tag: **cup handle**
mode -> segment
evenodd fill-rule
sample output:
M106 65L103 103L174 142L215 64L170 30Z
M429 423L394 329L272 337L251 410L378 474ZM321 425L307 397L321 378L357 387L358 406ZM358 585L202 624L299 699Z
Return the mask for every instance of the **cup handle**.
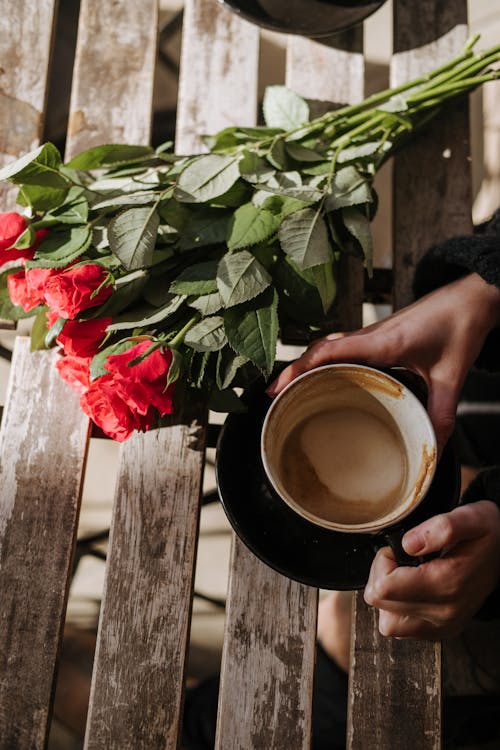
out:
M402 546L402 538L404 535L406 530L400 527L397 527L392 529L384 534L385 539L389 545L399 566L408 566L417 567L424 561L423 557L412 556L405 552Z

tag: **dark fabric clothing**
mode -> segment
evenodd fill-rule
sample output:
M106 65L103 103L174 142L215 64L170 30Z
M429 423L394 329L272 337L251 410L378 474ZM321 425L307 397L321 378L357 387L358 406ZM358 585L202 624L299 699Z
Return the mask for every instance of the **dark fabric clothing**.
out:
M414 278L413 289L416 299L472 272L476 272L488 283L500 287L500 209L498 209L490 220L477 228L474 235L451 238L431 248L417 265ZM476 363L478 367L494 370L500 370L500 328L490 333Z

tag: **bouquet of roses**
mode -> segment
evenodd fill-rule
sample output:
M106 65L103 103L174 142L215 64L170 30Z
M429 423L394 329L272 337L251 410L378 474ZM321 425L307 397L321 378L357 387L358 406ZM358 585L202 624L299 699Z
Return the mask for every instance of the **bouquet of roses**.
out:
M18 203L25 208L24 214L0 214L0 264L8 264L0 279L0 318L35 316L32 332L32 348L60 346L59 372L81 395L82 409L111 437L123 441L135 430L146 430L156 425L160 416L173 412L173 391L178 378L208 394L210 408L226 411L242 407L234 389L271 374L279 328L288 319L316 329L334 302L336 266L342 252L357 256L371 274L372 256L370 221L377 207L372 180L379 166L409 137L443 109L448 100L500 75L490 67L500 59L500 46L477 54L472 39L455 59L419 79L375 95L357 105L343 107L311 121L307 102L283 86L268 88L263 103L265 127L230 127L204 140L210 152L194 156L172 154L168 143L158 148L106 144L83 152L64 165L57 149L48 142L0 171L0 177L19 185Z

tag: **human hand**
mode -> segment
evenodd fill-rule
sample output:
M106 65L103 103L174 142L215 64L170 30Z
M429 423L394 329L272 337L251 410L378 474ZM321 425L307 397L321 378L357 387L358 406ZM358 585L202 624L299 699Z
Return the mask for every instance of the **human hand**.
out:
M366 603L379 609L379 629L382 635L400 638L436 640L458 634L479 609L487 597L496 587L500 578L500 511L496 504L486 499L475 503L461 506L448 513L435 516L406 533L403 539L403 548L411 555L424 555L444 550L442 556L415 567L399 567L390 548L385 547L378 551L372 565L364 596Z
M430 294L379 323L347 335L332 334L313 343L301 357L286 368L266 391L271 396L275 396L298 375L322 364L338 362L357 362L375 366L402 366L422 376L427 384L429 393L427 408L436 433L438 448L440 452L453 429L458 398L466 375L479 353L487 335L500 321L500 289L488 284L478 274L471 274Z

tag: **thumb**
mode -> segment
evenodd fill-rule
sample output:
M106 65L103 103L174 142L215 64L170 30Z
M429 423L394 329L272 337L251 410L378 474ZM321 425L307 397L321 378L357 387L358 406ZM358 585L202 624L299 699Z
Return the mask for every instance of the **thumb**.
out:
M491 527L491 516L488 509L483 501L476 503L460 506L447 513L437 515L425 521L407 532L402 539L404 550L410 555L420 555L434 553L453 546L459 542L478 538L487 533Z
M435 431L438 451L438 456L440 456L445 445L452 433L454 428L459 392L452 384L431 378L430 383L427 405L427 410Z

